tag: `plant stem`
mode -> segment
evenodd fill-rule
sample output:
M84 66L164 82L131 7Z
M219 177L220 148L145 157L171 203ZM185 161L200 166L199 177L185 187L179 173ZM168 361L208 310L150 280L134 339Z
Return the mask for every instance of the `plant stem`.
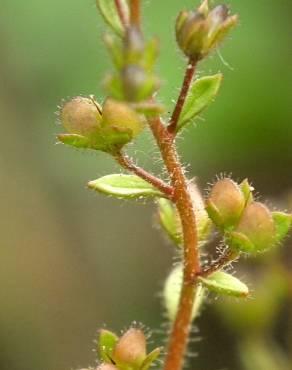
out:
M166 129L159 118L151 118L148 122L159 147L166 167L169 174L174 191L174 195L173 199L177 207L181 219L184 241L184 268L183 281L179 306L176 318L173 327L168 346L168 351L165 362L164 370L180 370L182 366L190 331L192 310L195 297L196 283L197 276L200 272L200 267L196 223L195 215L185 176L184 177L183 169L179 161L172 135Z
M206 277L213 273L214 272L220 270L224 267L228 265L232 262L239 257L239 253L236 251L232 251L234 250L227 249L227 251L223 254L212 264L203 269L199 275L199 276Z
M173 192L173 187L168 185L162 180L149 173L142 168L138 167L132 160L131 158L121 152L118 152L115 157L115 158L120 165L127 170L134 173L157 188L167 196L167 198L172 199L174 191Z
M168 126L167 128L168 132L174 135L176 131L179 118L184 105L185 100L186 98L196 70L197 61L193 59L189 59L188 65L186 69L185 75L179 96L174 110Z
M127 26L127 19L126 15L124 11L123 4L122 5L121 0L115 0L115 3L119 17L124 28L128 27Z
M140 29L141 19L140 9L141 3L140 5L140 0L130 0L129 7L130 5L130 21L131 25L137 27L137 29Z

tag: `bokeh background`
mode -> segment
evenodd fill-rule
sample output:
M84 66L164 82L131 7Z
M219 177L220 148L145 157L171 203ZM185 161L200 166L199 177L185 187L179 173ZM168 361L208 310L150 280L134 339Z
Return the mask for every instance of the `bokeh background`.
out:
M81 94L95 94L98 99L104 99L101 83L105 72L110 68L101 40L104 25L97 13L93 0L58 0L44 1L1 0L0 25L0 111L1 133L0 162L1 232L0 261L0 370L60 370L81 368L95 363L94 340L98 328L105 324L118 332L136 319L156 331L164 321L159 294L173 260L173 248L160 234L155 225L155 207L150 203L122 202L95 195L84 188L88 180L119 170L110 158L102 153L94 154L55 145L55 134L60 132L54 112L62 99ZM181 154L185 162L191 165L189 175L197 177L203 190L220 173L232 173L235 179L249 178L262 196L275 206L280 205L292 211L292 115L291 100L292 78L292 0L228 0L232 10L240 14L240 24L221 50L221 56L216 53L200 66L199 74L223 72L225 77L221 92L216 101L179 142ZM242 303L235 301L235 312L221 302L216 309L208 304L198 322L199 332L194 334L195 341L191 346L191 352L198 352L199 356L189 360L191 369L274 370L292 369L291 269L292 241L288 239L281 251L256 264L251 262L239 267L240 275L249 281L255 274L265 298L249 328L259 327L254 336L239 313ZM176 15L181 8L195 6L199 2L191 0L144 0L145 30L160 36L161 54L158 70L163 80L160 98L171 108L171 102L177 95L184 68L184 60L175 46L173 26ZM146 133L130 149L146 167L159 172L160 161L154 144ZM262 271L267 276L283 277L284 282L263 284ZM164 335L156 335L155 339L160 345ZM270 307L270 313L261 312L262 307ZM264 316L264 324L255 325ZM254 297L260 294L254 289Z

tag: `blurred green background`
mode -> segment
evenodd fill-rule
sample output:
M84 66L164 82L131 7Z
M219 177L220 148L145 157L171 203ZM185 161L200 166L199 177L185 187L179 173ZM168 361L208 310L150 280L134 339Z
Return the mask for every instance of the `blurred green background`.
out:
M109 64L100 37L105 27L97 12L93 0L52 0L48 2L33 0L1 0L0 25L0 110L1 132L0 163L1 227L0 270L0 370L61 370L85 367L94 363L93 342L97 329L105 323L114 330L121 330L133 320L141 321L152 329L159 329L163 320L159 293L172 263L173 251L156 229L153 205L117 201L96 196L85 189L86 181L120 169L103 153L94 154L55 145L55 134L60 132L54 113L62 99L81 94L94 94L101 101L104 97L100 84ZM292 187L292 110L291 101L292 79L292 0L229 0L232 11L240 14L240 24L221 50L222 58L216 53L199 67L200 75L223 71L225 78L220 95L194 127L185 132L184 139L179 140L180 151L185 162L191 165L189 175L198 177L202 189L220 173L232 173L235 179L249 178L264 198L271 198L289 208L287 199ZM174 42L173 26L176 15L182 7L194 7L199 2L190 0L144 0L145 29L161 38L161 56L158 69L164 82L160 96L168 105L177 95L184 68L184 61ZM199 322L201 342L192 343L192 351L199 352L199 357L191 360L193 369L242 369L233 330L222 318L221 314L207 306ZM292 348L291 299L284 298L280 317L270 335L286 354ZM147 134L130 148L144 166L157 170L159 164L157 150ZM285 252L286 263L292 254ZM285 251L292 247L288 239ZM163 336L156 336L159 344Z

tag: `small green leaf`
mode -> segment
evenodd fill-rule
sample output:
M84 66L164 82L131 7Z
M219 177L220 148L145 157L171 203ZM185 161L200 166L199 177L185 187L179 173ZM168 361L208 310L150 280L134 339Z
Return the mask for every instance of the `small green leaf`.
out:
M253 193L252 193L254 189L249 183L247 179L246 179L242 181L239 186L245 198L245 201L246 205L250 203L254 200L253 197Z
M165 113L165 106L162 104L155 102L150 102L146 101L146 102L135 103L131 104L132 108L133 108L139 113L141 113L149 117L153 117L158 116L164 113Z
M210 218L214 223L215 225L220 226L223 224L223 221L219 211L215 204L209 199L207 199L206 202L206 206L205 208Z
M210 290L220 294L238 297L245 297L249 295L249 290L247 286L235 277L229 274L222 271L217 271L206 277L199 277L199 279L204 286Z
M209 104L215 97L218 91L221 84L222 78L222 74L217 74L212 76L207 76L197 80L193 83L188 94L178 122L177 129L178 130L182 129L187 123L195 118L202 110L206 108Z
M163 294L164 302L168 318L172 321L174 321L176 316L177 311L179 304L181 288L183 283L183 268L181 264L179 264L171 271L165 282ZM199 284L196 289L196 294L193 308L192 313L192 320L198 315L205 296L204 292L204 288Z
M88 183L88 187L99 192L119 198L123 198L127 199L129 198L152 197L164 197L164 194L162 193L153 186L144 180L139 177L135 175L113 174L112 175L108 175Z
M66 145L75 146L73 147L79 148L83 148L87 149L90 148L90 141L88 138L78 134L59 134L57 137L59 141Z
M169 200L161 198L158 202L159 212L159 217L161 225L172 241L177 245L181 245L182 241L182 233L181 224L175 207Z
M274 221L276 234L275 239L275 241L280 243L286 236L288 233L292 225L292 216L291 214L287 214L283 212L272 212L272 216Z
M123 51L121 45L120 40L115 37L111 34L105 34L103 38L103 39L106 46L108 50L112 60L115 66L118 70L122 69L124 65Z
M101 360L108 363L112 363L112 357L113 351L117 342L119 338L113 332L103 329L99 331L98 348L98 352Z
M103 145L104 149L103 150L107 152L111 152L111 151L115 152L116 149L119 149L132 140L133 136L131 130L126 128L119 127L113 126L108 126L110 127L106 127L102 128L100 136L93 138L93 146L97 146L98 147Z
M101 14L108 25L115 31L117 35L122 36L124 35L124 28L119 17L115 4L115 0L96 0L96 2L97 6L100 11ZM128 5L126 0L119 0L122 4L123 9L125 13L128 17L129 10L128 9Z
M144 66L147 70L151 70L153 67L156 61L158 55L159 49L159 40L155 37L154 37L146 44L144 54L143 62Z
M132 140L132 136L131 130L113 126L111 127L106 127L99 130L96 133L86 137L78 134L60 134L57 136L58 140L64 144L72 146L76 148L90 149L103 151L109 153L114 153L121 148L126 144Z
M227 236L228 243L232 249L240 252L251 253L256 253L257 251L256 247L254 245L249 239L247 236L239 232L233 231L229 233L226 233L226 238Z
M157 359L161 352L161 348L158 347L148 354L146 358L144 360L141 366L141 369L139 370L148 370L154 361Z

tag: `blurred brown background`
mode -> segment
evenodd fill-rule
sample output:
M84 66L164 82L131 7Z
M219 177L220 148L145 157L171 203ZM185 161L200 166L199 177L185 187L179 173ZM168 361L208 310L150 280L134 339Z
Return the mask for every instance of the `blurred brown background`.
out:
M158 294L172 262L173 251L155 228L154 209L151 203L121 202L95 195L85 189L86 181L120 169L103 153L94 154L54 145L56 133L60 132L54 113L61 99L81 94L95 94L101 101L104 97L100 84L109 62L99 37L105 28L96 10L94 0L52 0L48 2L33 0L1 0L0 25L0 111L1 133L0 161L1 227L0 269L0 370L62 370L83 367L94 363L93 342L97 328L105 323L114 330L120 330L136 319L153 329L158 329L162 320L162 311ZM200 67L200 74L223 72L225 77L220 95L195 127L188 130L179 144L185 162L191 164L190 176L197 176L203 189L218 174L232 172L234 179L249 178L264 198L272 198L287 208L292 187L292 117L291 100L292 74L292 2L288 0L229 0L232 11L240 14L240 24L221 51L222 59L216 53ZM176 98L184 66L184 60L175 46L173 28L175 17L182 7L194 7L198 2L189 0L144 0L145 28L150 33L158 34L161 39L161 57L158 68L164 82L161 95L171 109L170 100ZM192 363L192 369L242 369L234 339L234 332L215 311L207 307L199 321L201 342L192 344L192 349L201 353ZM277 345L288 355L288 333L291 329L289 298L284 298L274 334ZM152 140L145 134L131 149L149 169L158 156ZM286 251L292 246L288 239Z

